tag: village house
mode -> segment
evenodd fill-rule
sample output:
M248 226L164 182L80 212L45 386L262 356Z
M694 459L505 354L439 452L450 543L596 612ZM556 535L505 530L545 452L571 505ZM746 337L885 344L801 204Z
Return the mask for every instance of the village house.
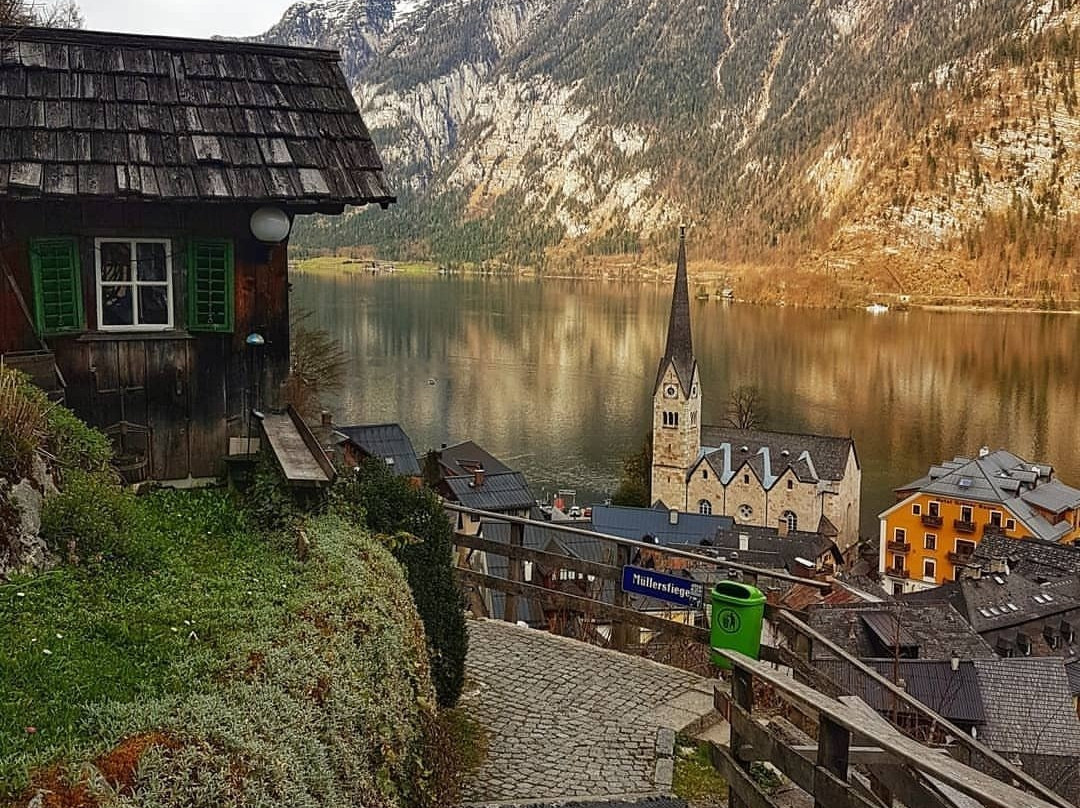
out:
M389 424L342 426L335 427L343 462L347 468L355 468L366 458L375 458L386 464L394 474L420 481L421 469L411 440L402 427L396 423Z
M653 454L651 474L652 499L679 511L731 516L739 524L773 527L783 524L787 530L820 533L833 539L842 553L851 554L858 540L861 487L861 470L852 438L739 429L701 424L702 392L692 341L686 262L685 233L681 234L665 353L659 364L653 399Z
M450 446L445 445L433 454L437 464L439 479L433 488L446 500L473 509L520 517L531 517L536 504L523 474L510 468L471 440ZM476 536L481 530L481 516L449 512L458 532Z
M958 577L961 569L968 565L980 541L988 535L1003 536L1010 540L1031 539L1069 544L1080 538L1080 491L1055 479L1052 465L1027 461L1005 450L992 451L983 446L976 459L959 457L930 468L927 475L896 490L898 503L880 514L879 572L887 578L894 594L933 587Z
M288 236L296 214L342 212L346 205L393 203L376 149L343 77L337 52L240 43L77 31L21 28L0 30L0 94L6 114L0 120L0 354L6 365L20 367L88 422L112 436L130 479L176 480L217 476L233 439L248 438L258 429L250 414L267 415L282 405L280 390L289 368Z

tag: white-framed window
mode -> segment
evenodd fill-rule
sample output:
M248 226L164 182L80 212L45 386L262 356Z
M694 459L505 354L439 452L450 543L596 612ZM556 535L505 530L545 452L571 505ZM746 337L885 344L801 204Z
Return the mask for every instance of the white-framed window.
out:
M780 518L786 522L787 529L790 531L797 531L798 519L796 512L789 510L787 510L782 513Z
M699 508L699 513L705 515L712 515L712 508L711 503L708 499L703 499L698 502Z
M936 561L929 559L925 559L923 563L923 578L932 579L936 580Z
M172 329L174 325L171 242L166 239L141 239L97 238L95 243L96 291L98 329L104 331L147 331Z
M894 528L894 541L901 543L906 542L906 530L903 528Z
M921 503L914 503L912 506L912 514L917 516L921 515Z
M940 516L940 503L936 501L932 501L928 503L928 515L933 518L936 518Z
M1016 524L1015 519L1009 518L1005 522L1005 526L1006 530L1013 530L1016 528Z
M931 550L936 550L936 546L937 538L936 534L926 533L924 536L924 549Z
M991 511L990 516L990 525L997 527L1002 527L1003 516L1001 511Z

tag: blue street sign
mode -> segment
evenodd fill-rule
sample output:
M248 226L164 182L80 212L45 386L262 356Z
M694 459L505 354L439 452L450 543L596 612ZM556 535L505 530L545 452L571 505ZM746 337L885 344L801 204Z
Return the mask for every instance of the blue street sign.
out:
M702 584L686 578L665 574L652 570L628 565L623 567L622 588L624 592L643 595L679 605L696 608L702 606Z

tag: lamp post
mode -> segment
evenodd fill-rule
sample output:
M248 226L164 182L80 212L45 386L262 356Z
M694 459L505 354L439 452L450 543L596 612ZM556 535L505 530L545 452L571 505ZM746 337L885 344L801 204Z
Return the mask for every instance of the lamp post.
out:
M247 456L251 456L252 426L252 418L257 414L261 417L259 410L261 402L261 365L262 353L261 349L265 344L265 340L261 334L252 331L245 339L245 344L248 349L247 363L248 373L248 397L250 406L246 408L247 430Z

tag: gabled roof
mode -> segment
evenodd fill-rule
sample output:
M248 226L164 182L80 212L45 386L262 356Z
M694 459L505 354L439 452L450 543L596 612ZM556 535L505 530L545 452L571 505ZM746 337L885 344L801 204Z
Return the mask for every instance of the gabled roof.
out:
M716 515L676 512L678 522L671 524L672 512L665 508L637 508L607 505L593 505L591 521L593 529L598 532L638 541L649 535L661 545L698 545L704 540L712 540L718 529L732 529L734 522L731 517Z
M512 470L473 441L465 441L454 445L442 448L439 452L439 459L445 477L473 475L478 469L490 474L506 473Z
M990 562L996 559L1006 559L1010 570L1037 582L1080 576L1080 547L1036 539L1013 539L1001 534L987 533L976 547L972 561L987 569Z
M1062 658L1049 657L1026 657L974 661L987 722L979 735L981 741L999 752L1049 755L1076 756L1080 746L1080 724L1072 699L1072 692Z
M853 450L853 440L849 437L842 437L740 429L707 425L701 427L701 442L705 459L725 486L747 464L768 490L790 469L801 482L814 482L821 480L838 481L844 478L849 455Z
M963 578L942 588L946 597L980 634L1022 625L1032 621L1041 620L1080 608L1080 581L1072 578L1041 585L1016 572L996 574L988 573L978 578Z
M918 659L949 660L955 652L963 659L974 659L994 657L993 650L971 627L956 609L947 603L919 603L905 602L901 604L866 604L823 606L813 609L808 616L809 625L843 648L849 653L861 659L891 657L893 653L884 653L880 643L863 620L864 615L893 614L906 634L918 645ZM815 646L815 657L828 658L832 654Z
M1038 486L1033 490L1022 493L1019 498L1029 504L1054 514L1060 514L1065 511L1080 508L1080 490L1071 487L1057 480L1052 480Z
M340 211L344 204L393 203L376 149L341 72L337 52L228 42L37 28L0 29L0 199L29 199L272 202L302 210Z
M528 509L535 504L535 500L531 494L524 476L518 472L507 472L495 474L485 474L482 483L477 487L473 475L467 476L447 477L443 482L449 492L449 498L468 508L497 512Z
M340 426L336 429L344 439L354 444L366 454L387 461L395 473L406 476L419 476L421 472L417 457L410 439L401 426L396 423L375 425Z
M824 556L838 565L841 557L833 539L818 533L791 530L786 536L780 536L778 528L746 525L734 525L730 528L720 528L712 539L712 546L723 554L731 558L731 551L739 552L739 561L747 551L754 554L755 561L749 561L750 556L746 556L747 563L754 563L769 569L783 569L793 573L800 567L798 559L804 559L815 564ZM740 549L745 543L745 550Z
M654 392L659 389L665 369L669 363L673 364L685 396L690 397L696 363L693 351L686 261L685 228L680 226L679 248L665 352L660 362Z

